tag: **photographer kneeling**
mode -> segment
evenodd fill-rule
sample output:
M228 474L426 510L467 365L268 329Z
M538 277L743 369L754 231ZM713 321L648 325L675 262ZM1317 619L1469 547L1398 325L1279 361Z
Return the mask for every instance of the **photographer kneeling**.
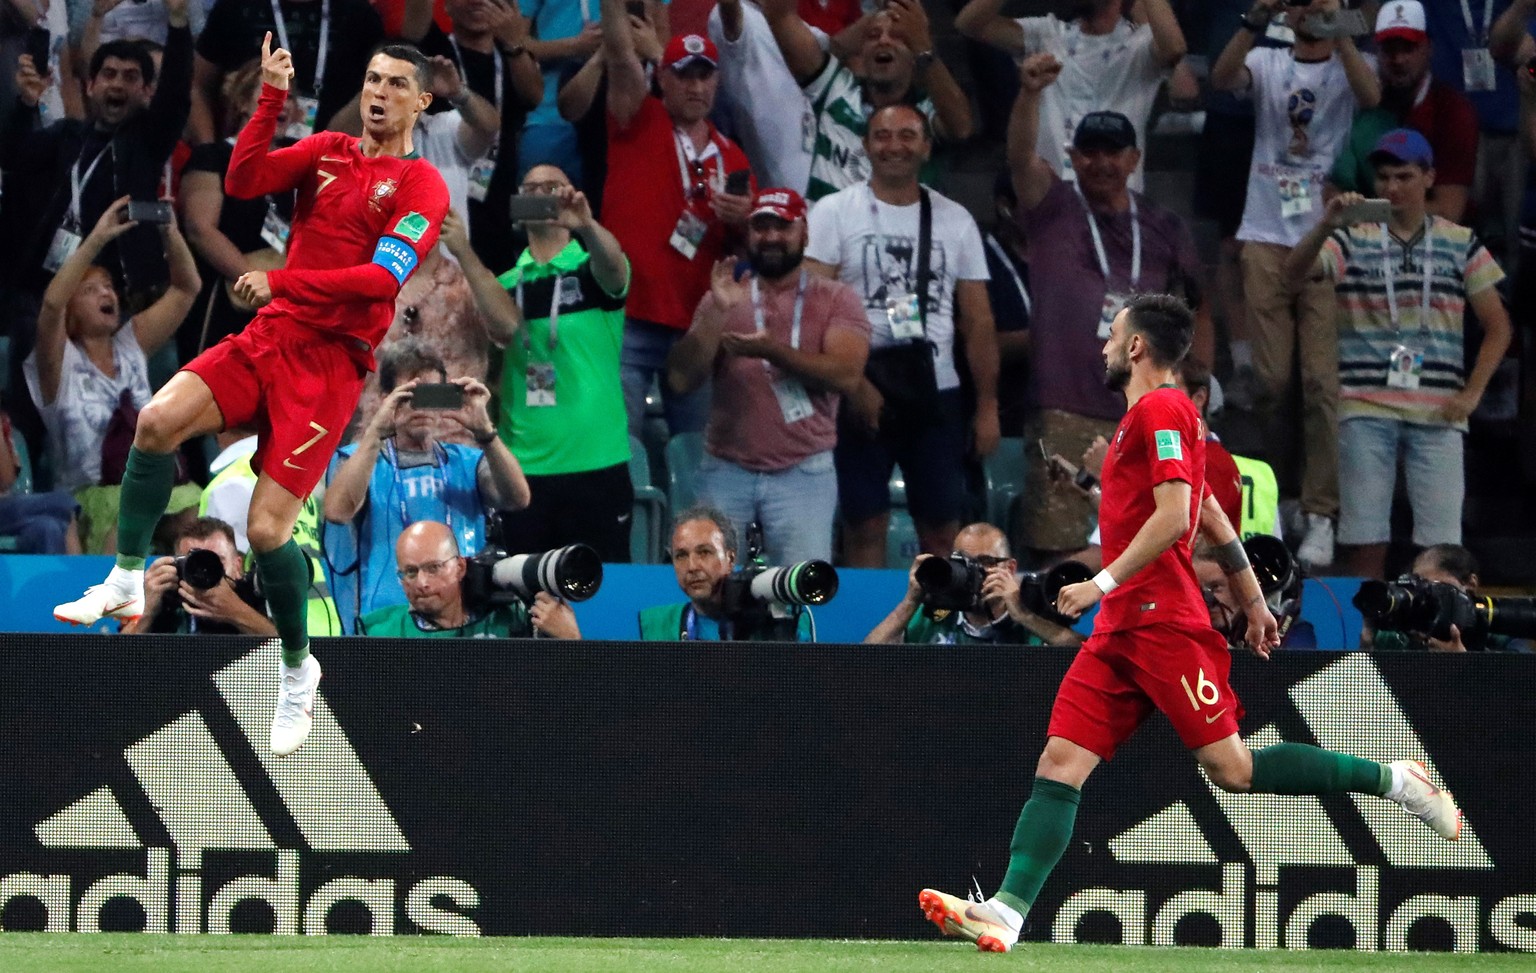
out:
M1530 637L1536 635L1536 599L1514 597L1491 599L1478 596L1478 565L1472 553L1460 544L1436 544L1418 553L1407 576L1393 583L1367 581L1353 600L1364 616L1360 647L1377 651L1422 650L1445 652L1490 651L1530 652L1536 649Z
M906 594L898 605L864 640L867 644L1001 644L1079 646L1084 638L1068 627L1038 614L1026 605L1016 561L1012 556L1004 532L988 523L974 523L959 530L951 558L936 561L928 554L919 555L910 571ZM1055 603L1056 591L1044 591L1038 607L1046 610ZM1049 587L1049 575L1027 577L1032 586ZM937 567L922 567L932 560Z
M755 524L748 530L750 552L742 571L736 571L736 528L727 516L715 508L698 506L678 514L672 538L672 561L677 581L689 601L643 609L639 614L640 638L645 641L784 641L815 642L814 621L806 604L823 604L835 594L838 582L835 571L826 561L807 561L785 568L765 568L756 559L760 536Z
M126 634L161 634L168 633L276 635L276 629L268 616L266 602L258 593L253 576L246 576L232 526L217 518L203 517L190 522L174 540L174 557L160 557L144 573L144 614L124 630Z
M517 600L467 604L465 594L466 559L461 556L453 531L444 523L420 520L405 529L396 542L396 572L409 603L378 609L363 618L363 634L376 637L417 638L471 637L476 638L521 637L582 638L571 606L543 590L536 594L530 607Z

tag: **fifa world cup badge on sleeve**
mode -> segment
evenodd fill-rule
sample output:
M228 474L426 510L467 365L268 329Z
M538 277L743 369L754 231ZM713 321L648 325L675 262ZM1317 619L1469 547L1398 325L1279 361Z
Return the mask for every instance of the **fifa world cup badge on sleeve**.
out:
M429 220L421 213L412 211L398 221L391 232L414 243L420 243L430 226Z
M1176 430L1157 430L1155 434L1155 442L1158 460L1183 460L1180 431Z

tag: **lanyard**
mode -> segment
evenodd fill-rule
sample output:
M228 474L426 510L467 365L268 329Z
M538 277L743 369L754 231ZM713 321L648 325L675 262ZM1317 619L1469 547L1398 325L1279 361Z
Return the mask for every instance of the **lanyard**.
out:
M693 182L690 176L689 161L695 162L703 172L705 162L709 157L709 146L700 154L693 151L691 137L687 139L687 145L685 149L685 136L674 127L674 141L685 205L692 199ZM724 161L722 156L722 163L717 169L716 175L720 177L718 181L704 173L717 191L723 189L723 179ZM709 145L718 149L711 133Z
M1423 229L1424 247L1424 257L1421 266L1421 305L1420 332L1427 332L1430 307L1433 250L1432 245L1432 220L1426 215ZM1383 223L1382 246L1383 270L1386 284L1389 313L1394 330L1400 330L1396 297L1396 268L1392 267L1391 250L1391 233L1389 225ZM1405 255L1412 250L1405 244Z
M1111 270L1096 217L1083 195L1081 189L1074 183L1074 189L1083 205L1091 233L1097 259L1105 282L1106 289L1111 290ZM1130 277L1131 291L1137 290L1141 271L1142 259L1142 239L1138 216L1138 207L1135 194L1131 192L1129 210L1132 227L1132 263Z
M312 88L314 97L318 100L322 87L325 68L328 57L330 17L330 0L322 0L321 9L321 20L319 44ZM280 46L292 53L284 17L280 8L279 0L270 0L274 23Z
M1484 0L1482 23L1482 27L1477 27L1474 23L1472 12L1468 0L1460 0L1460 4L1464 22L1469 36L1479 47L1486 47L1488 43L1489 31L1492 20L1492 12L1493 0Z
M679 641L699 641L698 626L698 614L693 604L689 603L684 610L679 632ZM720 621L718 627L721 641L730 641L730 621Z
M443 509L444 521L456 540L460 540L454 526L452 509L448 499L448 486L446 469L448 462L446 451L439 443L432 443L432 451L434 460L432 478L437 488L437 498ZM387 444L388 456L394 474L395 488L402 530L413 522L410 518L406 503L405 491L401 479L397 448L392 438Z
M580 0L580 5L581 17L583 28L587 24L593 21L590 5L590 0Z
M799 276L793 312L790 347L795 350L799 350L800 337L807 276L807 272L802 269ZM766 330L757 277L753 276L750 282L750 287L755 328L759 333L767 331ZM763 359L764 369L771 369L771 365Z
M494 76L494 102L499 115L502 109L504 89L503 59L499 46L493 45L492 53ZM450 34L449 41L452 47L463 84L468 88L468 80L459 43L455 37Z
M103 156L111 153L115 172L115 144L110 140L98 153L82 176L80 172L81 158L77 159L70 171L71 181L71 201L70 208L66 216L79 225L82 188L88 184L96 168Z
M983 238L986 244L998 258L1000 262L1010 275L1017 289L1026 312L1032 315L1032 300L1030 294L1013 262L995 236L990 233Z
M558 343L558 323L560 310L563 275L557 274L553 280L549 314L548 313L549 333L547 341L549 352L554 353ZM525 320L523 339L525 351L531 351L531 340L529 334L531 322ZM516 296L519 309L525 316L523 297L523 283L520 278L517 288Z

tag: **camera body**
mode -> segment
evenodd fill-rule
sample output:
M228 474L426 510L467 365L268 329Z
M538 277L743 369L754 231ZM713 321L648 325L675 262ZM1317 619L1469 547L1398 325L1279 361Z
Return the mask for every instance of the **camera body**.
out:
M207 591L222 583L227 577L220 555L215 551L203 548L193 548L184 555L176 556L173 560L179 581L199 591ZM180 631L184 618L183 601L174 588L165 592L161 599L159 608L149 625L148 631L155 633L174 633ZM230 581L239 599L265 615L267 608L254 572ZM238 628L219 621L197 620L196 631L200 634L238 634Z
M1061 589L1066 586L1091 580L1093 573L1089 567L1077 561L1064 561L1045 571L1021 572L1019 576L1021 600L1028 610L1060 626L1070 628L1077 619L1059 613L1056 609L1056 602Z
M1404 575L1394 582L1367 580L1351 601L1374 628L1402 631L1443 641L1451 638L1451 626L1456 626L1468 648L1481 647L1489 634L1523 638L1536 638L1536 598L1475 596L1452 584L1427 580L1413 575Z
M922 561L916 568L915 579L922 591L922 606L931 611L981 611L981 591L988 570L975 559L959 554L951 554L948 558L931 557Z

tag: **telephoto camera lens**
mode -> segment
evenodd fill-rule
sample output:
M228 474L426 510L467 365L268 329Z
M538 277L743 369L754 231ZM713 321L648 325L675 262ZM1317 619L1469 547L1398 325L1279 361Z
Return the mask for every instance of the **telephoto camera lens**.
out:
M593 548L584 544L576 544L540 553L512 555L497 562L492 570L493 581L496 586L514 591L525 600L531 601L538 592L545 591L572 602L584 601L595 595L601 586L603 571L602 559Z
M222 560L216 552L206 549L192 549L187 554L174 558L179 578L193 588L199 590L208 590L219 584L225 576Z
M750 587L751 595L761 600L793 605L822 605L831 600L838 590L839 580L836 570L830 563L820 560L811 560L783 567L766 568L752 578Z

